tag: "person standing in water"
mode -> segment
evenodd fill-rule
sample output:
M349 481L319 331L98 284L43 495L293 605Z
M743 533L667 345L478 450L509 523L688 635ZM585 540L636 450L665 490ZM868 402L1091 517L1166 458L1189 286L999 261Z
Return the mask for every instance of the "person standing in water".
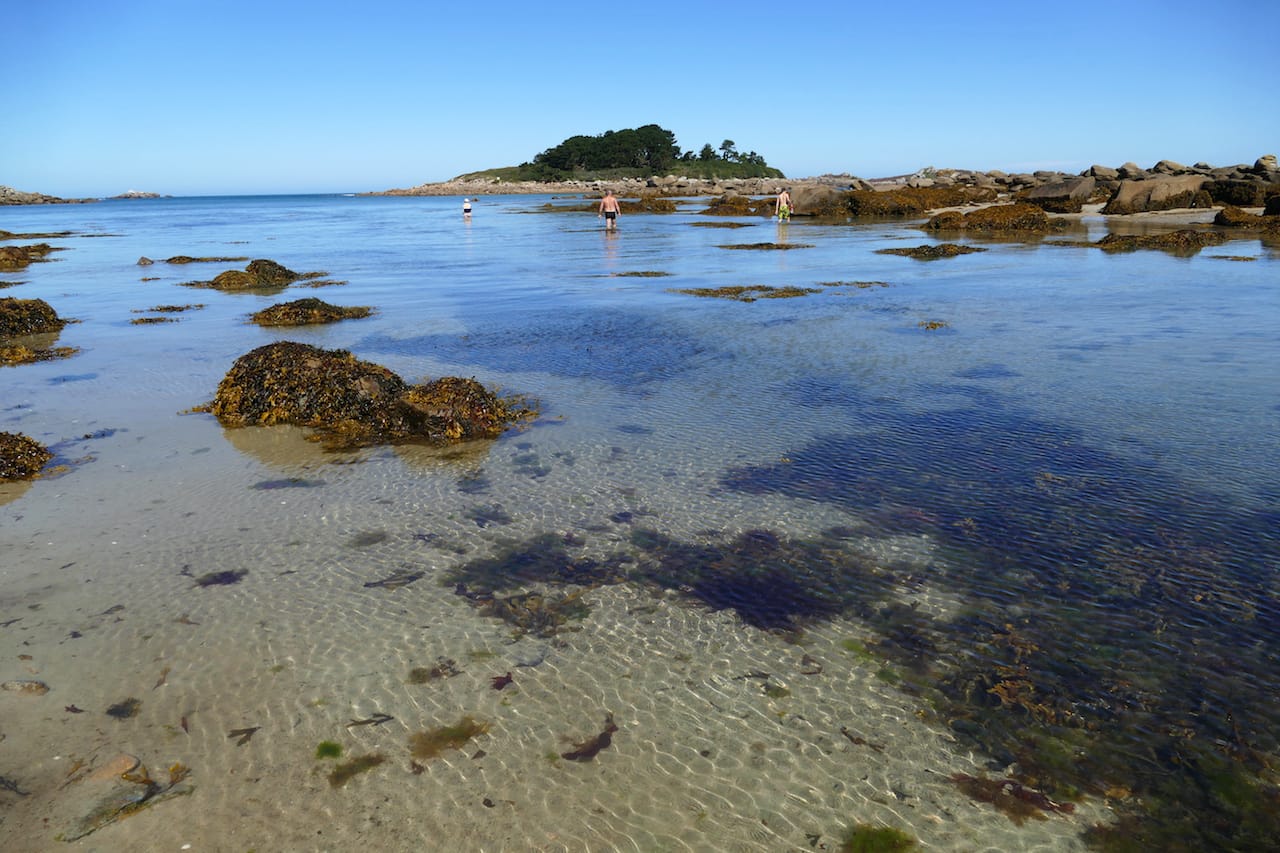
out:
M469 198L464 198L463 205L463 214L464 218L468 219L471 217L472 209L472 205Z
M792 210L792 204L789 190L784 188L779 191L775 205L775 214L780 222L785 222L789 221Z
M603 216L606 221L606 230L616 230L617 219L620 212L620 206L611 189L606 191L605 195L600 202L598 216Z

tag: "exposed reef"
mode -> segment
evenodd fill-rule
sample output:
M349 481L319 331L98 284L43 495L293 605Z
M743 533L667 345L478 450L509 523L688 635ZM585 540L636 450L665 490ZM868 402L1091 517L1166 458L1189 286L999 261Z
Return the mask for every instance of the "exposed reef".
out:
M324 272L297 273L272 260L266 259L257 259L249 262L244 270L231 270L221 273L210 281L198 281L184 282L184 286L207 288L225 291L278 290L300 281L326 278L328 274Z

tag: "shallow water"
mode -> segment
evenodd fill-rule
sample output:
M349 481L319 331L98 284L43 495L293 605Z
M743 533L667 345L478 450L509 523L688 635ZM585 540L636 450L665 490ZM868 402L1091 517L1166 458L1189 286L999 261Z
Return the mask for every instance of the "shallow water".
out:
M75 822L80 772L124 751L143 759L155 777L176 761L191 768L192 795L158 803L79 842L198 849L414 849L441 837L457 850L799 850L830 843L853 823L897 826L933 849L1079 849L1142 827L1246 849L1275 813L1278 526L1280 518L1280 245L1243 238L1189 257L1012 241L974 242L988 251L927 263L875 251L933 241L910 222L707 228L697 200L668 215L625 215L612 236L575 199L489 197L465 223L454 199L306 196L146 200L0 209L0 229L21 233L71 230L49 262L3 276L5 296L46 299L69 324L56 344L80 348L72 359L0 369L0 429L29 434L57 452L55 475L0 489L0 680L39 678L52 689L40 698L0 692L0 778L0 835L7 849L43 849ZM280 338L347 350L414 380L457 374L540 401L540 419L495 441L453 448L391 447L328 455L291 428L228 430L189 409L207 401L237 356ZM180 286L245 263L164 264L170 255L268 257L300 272L325 271L341 285L241 295ZM377 309L371 318L300 329L261 329L245 321L254 310L305 296ZM957 775L1009 779L1076 808L1011 818L952 781ZM490 727L461 749L419 763L409 736L469 715ZM465 590L570 599L534 627L507 622ZM386 761L337 788L315 747L324 739ZM805 297L736 302L673 291L745 285L814 287ZM590 762L560 756L603 732L609 714L618 729ZM165 325L130 324L156 305L199 304ZM444 659L460 673L416 684L410 674ZM803 243L791 251L724 250L725 243ZM128 697L142 700L137 716L117 721L104 711ZM1108 223L1086 219L1067 239L1098 240ZM212 572L242 573L234 584L197 585ZM226 733L258 726L244 745ZM393 721L348 727L380 713Z

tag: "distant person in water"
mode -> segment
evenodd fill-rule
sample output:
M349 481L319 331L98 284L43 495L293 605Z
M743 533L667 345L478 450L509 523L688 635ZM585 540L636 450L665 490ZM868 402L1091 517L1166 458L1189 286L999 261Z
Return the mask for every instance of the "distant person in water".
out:
M606 193L600 202L598 216L603 216L606 221L606 230L615 230L620 210L620 206L618 201L611 190L606 190Z
M471 202L469 198L464 198L463 205L463 212L464 218L470 218L472 211L472 206Z
M775 214L780 222L785 222L789 221L792 210L792 203L788 188L784 188L779 191L775 205Z

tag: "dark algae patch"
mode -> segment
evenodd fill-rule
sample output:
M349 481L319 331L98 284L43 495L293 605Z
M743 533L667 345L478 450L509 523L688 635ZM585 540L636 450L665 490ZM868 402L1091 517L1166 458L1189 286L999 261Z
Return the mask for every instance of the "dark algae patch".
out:
M387 760L385 755L377 752L353 758L336 766L328 777L329 782L332 787L342 787L353 778L382 764Z
M777 287L765 285L747 285L745 286L727 286L712 288L669 289L669 292L695 296L726 299L743 302L753 302L759 299L793 298L821 292L821 288L803 288L791 286Z
M561 758L572 761L581 762L591 761L602 751L611 746L613 734L617 732L618 728L614 721L612 713L606 713L603 730L599 734L575 744L572 749L561 754Z
M207 573L195 578L195 586L202 588L216 586L232 585L240 582L249 572L244 569L238 570L226 570Z
M736 244L722 244L717 246L717 248L732 250L785 250L813 248L815 244L793 243L757 242L758 243Z
M341 757L343 750L341 745L333 741L323 741L317 746L315 754L316 759L335 759Z
M1053 817L1081 799L1104 798L1121 819L1088 832L1090 846L1105 850L1266 850L1280 834L1280 792L1274 772L1280 744L1280 708L1276 707L1280 553L1274 508L1252 508L1176 481L1154 464L1105 454L1072 429L1030 417L989 391L961 385L966 403L923 414L863 402L851 388L838 395L861 422L856 434L833 434L788 454L787 463L742 467L724 476L724 487L751 493L774 493L843 505L891 534L926 532L941 544L944 556L923 575L916 569L857 571L844 563L810 557L758 561L746 579L778 578L784 593L756 596L794 600L788 611L843 612L858 617L879 636L866 645L898 675L900 689L921 697L931 722L991 759L988 778L954 780L966 793L1020 815ZM964 604L945 621L898 603L889 594L894 575L899 583L938 585ZM650 547L695 591L703 590L702 567L724 557L680 557L695 546L653 538ZM786 625L770 612L753 615L734 601L745 622Z
M841 836L840 846L836 850L840 853L901 853L917 849L916 841L908 834L893 827L864 824L855 824L847 829Z
M920 260L933 260L954 257L966 254L987 251L980 247L964 246L951 243L941 243L943 244L923 245L915 247L877 249L875 253L905 256Z
M139 699L130 697L118 703L111 705L105 712L107 715L119 720L129 719L136 716L140 711L142 703Z

